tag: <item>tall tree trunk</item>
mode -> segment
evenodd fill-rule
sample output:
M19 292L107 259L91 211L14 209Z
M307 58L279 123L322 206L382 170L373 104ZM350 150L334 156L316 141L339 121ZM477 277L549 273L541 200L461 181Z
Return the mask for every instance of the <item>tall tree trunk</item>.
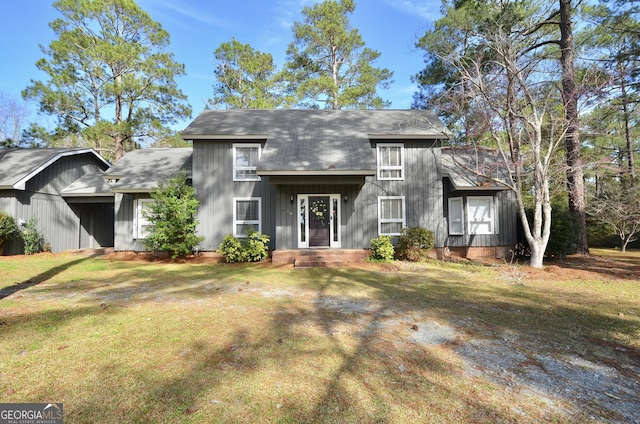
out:
M115 133L114 137L115 147L115 161L118 161L124 154L123 140L122 131L122 97L120 93L121 76L116 76L115 80L116 82L117 92L115 96Z
M581 148L578 127L578 112L577 95L574 64L574 51L572 29L572 13L571 0L560 0L560 21L561 37L560 41L562 73L562 90L565 115L565 126L566 130L565 141L567 168L567 179L569 203L569 210L572 216L576 229L576 245L578 253L585 254L589 253L586 232L586 225L584 180L581 155Z
M619 71L621 79L621 93L623 113L625 129L626 153L627 161L627 174L629 178L628 182L631 187L635 184L635 172L634 165L632 144L630 130L630 126L629 99L627 93L626 79L627 73L623 64L619 64Z

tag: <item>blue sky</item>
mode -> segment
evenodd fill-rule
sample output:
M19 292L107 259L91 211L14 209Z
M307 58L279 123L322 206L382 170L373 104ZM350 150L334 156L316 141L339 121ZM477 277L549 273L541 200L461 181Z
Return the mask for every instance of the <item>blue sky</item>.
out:
M187 96L195 117L203 108L212 93L214 63L213 52L222 43L234 37L240 42L249 44L255 49L272 54L278 66L283 64L287 46L292 40L292 23L301 20L300 12L305 5L313 5L314 0L138 0L139 6L170 33L171 43L169 48L177 61L185 65L187 75L177 79L178 86ZM415 39L439 16L440 0L356 0L356 11L350 18L352 26L360 31L366 46L380 52L381 56L375 65L394 71L394 82L390 89L378 92L385 99L391 101L394 109L409 108L416 88L409 79L424 66L420 52L414 48ZM59 16L51 1L43 0L2 1L2 24L0 28L0 51L3 57L0 75L0 92L17 99L24 88L28 86L31 79L46 81L46 75L37 70L35 63L43 55L38 45L48 46L54 35L47 24ZM36 105L29 105L32 114L28 122L36 119ZM175 128L180 129L187 125L186 121Z

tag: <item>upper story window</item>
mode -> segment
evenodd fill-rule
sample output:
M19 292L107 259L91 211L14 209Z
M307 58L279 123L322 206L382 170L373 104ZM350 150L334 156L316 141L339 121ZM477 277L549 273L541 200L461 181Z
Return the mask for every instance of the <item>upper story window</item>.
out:
M404 180L404 144L388 144L382 143L377 145L377 174L378 180Z
M256 143L233 144L233 181L258 181L261 179L257 174L257 168L258 162L261 152L261 144Z

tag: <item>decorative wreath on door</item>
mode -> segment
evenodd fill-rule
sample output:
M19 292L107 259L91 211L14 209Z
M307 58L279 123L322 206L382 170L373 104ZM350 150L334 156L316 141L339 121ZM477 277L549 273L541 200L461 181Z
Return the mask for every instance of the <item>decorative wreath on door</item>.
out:
M310 211L314 219L319 220L317 221L322 221L325 219L327 210L327 206L324 200L315 200L311 205Z

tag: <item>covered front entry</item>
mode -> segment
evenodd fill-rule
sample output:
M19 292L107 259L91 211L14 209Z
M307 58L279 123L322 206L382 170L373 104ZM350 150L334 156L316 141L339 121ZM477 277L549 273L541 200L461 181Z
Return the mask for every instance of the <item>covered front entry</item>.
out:
M340 194L306 194L297 196L298 236L298 248L341 248L340 237Z

